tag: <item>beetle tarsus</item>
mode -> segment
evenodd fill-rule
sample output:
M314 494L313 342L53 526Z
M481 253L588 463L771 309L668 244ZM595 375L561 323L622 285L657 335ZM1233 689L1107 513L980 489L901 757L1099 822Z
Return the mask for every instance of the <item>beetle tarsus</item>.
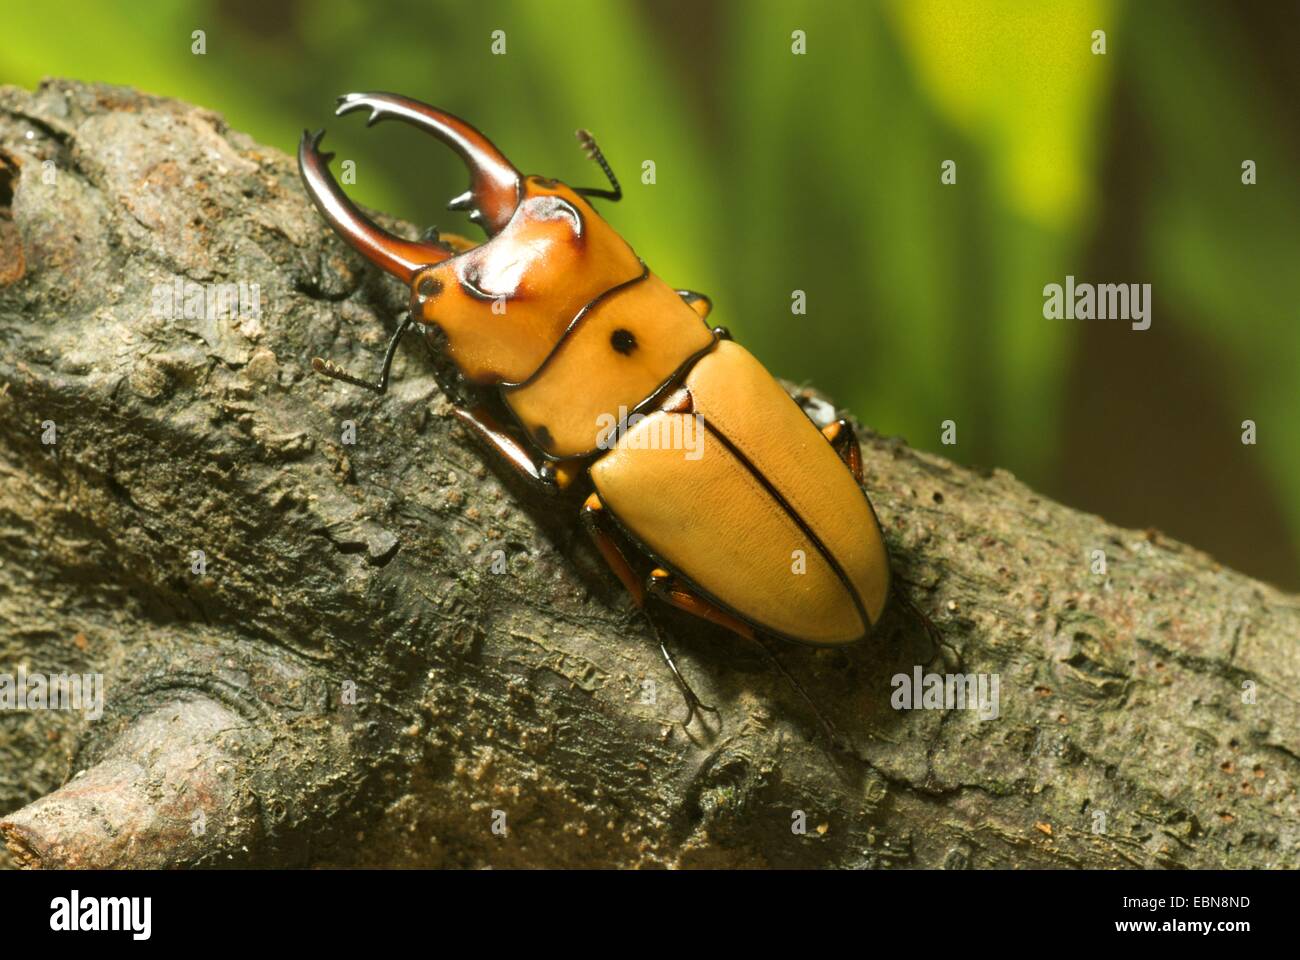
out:
M596 197L616 202L622 198L622 190L617 178L591 133L583 128L574 132L577 139L589 158L596 162L608 179L613 189L607 190L600 188L574 188L574 192L586 197Z
M674 677L686 701L688 710L683 726L688 728L698 712L708 712L720 717L720 712L715 706L703 703L698 697L682 675L673 659L659 626L647 614L646 618L656 636L663 657Z
M686 700L686 718L680 725L688 728L698 712L711 713L717 717L721 715L715 705L707 704L697 696L677 667L676 663L672 661L672 654L668 652L668 646L660 636L659 643L659 652L663 654L663 658L681 690L681 694Z

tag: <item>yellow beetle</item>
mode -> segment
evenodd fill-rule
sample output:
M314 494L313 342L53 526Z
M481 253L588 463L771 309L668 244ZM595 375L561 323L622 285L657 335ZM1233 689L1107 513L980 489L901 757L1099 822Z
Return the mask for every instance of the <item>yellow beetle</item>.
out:
M372 262L410 286L410 311L388 346L379 380L371 384L318 357L313 366L324 374L383 393L397 340L414 324L422 324L482 402L456 408L460 419L519 472L555 490L587 478L591 491L580 511L600 552L641 608L649 595L760 642L762 634L826 647L852 643L869 634L882 615L890 589L889 562L876 517L861 487L862 455L850 424L840 419L820 429L754 357L706 320L712 304L702 295L674 289L654 275L586 199L620 199L619 183L589 133L578 137L613 189L571 188L555 180L521 174L480 132L450 114L396 94L373 93L342 96L337 114L369 109L368 124L394 117L426 130L456 150L470 170L471 189L450 203L484 228L490 238L479 246L403 239L380 229L348 200L330 174L319 145L323 132L305 133L298 152L301 175L317 207L335 230ZM687 699L689 723L700 704L660 640L663 653Z

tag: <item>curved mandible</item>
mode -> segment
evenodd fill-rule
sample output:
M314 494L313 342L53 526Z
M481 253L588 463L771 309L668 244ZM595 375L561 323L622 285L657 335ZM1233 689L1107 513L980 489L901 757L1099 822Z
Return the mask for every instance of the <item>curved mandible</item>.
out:
M357 208L341 189L329 171L328 164L335 154L319 152L319 145L325 131L319 130L314 133L305 130L299 145L298 158L300 172L309 193L320 212L338 234L377 266L409 284L416 273L425 267L449 259L452 251L439 245L405 240L381 228Z
M522 176L503 154L479 131L458 117L418 101L397 94L377 93L353 93L340 97L336 115L341 115L358 109L369 108L368 126L384 119L400 119L432 134L452 148L468 167L471 178L470 190L450 201L449 209L470 211L470 220L480 224L491 235L503 229L518 205L522 188Z

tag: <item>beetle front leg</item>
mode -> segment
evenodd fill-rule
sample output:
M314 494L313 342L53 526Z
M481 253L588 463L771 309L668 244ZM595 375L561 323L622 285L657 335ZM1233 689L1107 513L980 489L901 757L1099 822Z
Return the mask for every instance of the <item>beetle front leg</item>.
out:
M483 404L472 408L454 407L454 415L482 442L488 446L507 462L516 473L550 490L561 491L566 490L580 471L580 462L575 460L553 462L536 458L524 445L502 427L493 414Z
M386 392L391 367L398 343L403 335L414 323L413 316L408 312L387 345L378 381L373 383L349 373L332 361L314 357L312 361L313 370L322 375L371 390L380 395Z

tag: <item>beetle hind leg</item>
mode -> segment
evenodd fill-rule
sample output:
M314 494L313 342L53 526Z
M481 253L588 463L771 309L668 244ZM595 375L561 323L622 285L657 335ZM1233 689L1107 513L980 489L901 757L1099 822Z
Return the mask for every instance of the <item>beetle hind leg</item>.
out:
M646 618L658 640L662 656L667 664L687 702L688 712L682 726L689 726L697 712L707 712L716 715L720 715L720 711L714 706L702 702L681 674L667 646L659 626L647 614Z
M747 639L755 640L755 632L751 626L733 615L722 610L680 585L679 581L668 571L657 568L648 577L648 586L651 593L673 606L697 617L726 628Z
M807 704L819 721L830 745L834 749L840 748L842 743L836 728L825 715L814 700L783 664L775 652L761 636L756 635L754 639L763 650L767 657L787 682L800 696Z
M893 594L899 606L909 615L921 624L932 648L926 663L931 663L936 660L953 669L960 667L960 657L954 647L946 641L942 632L929 615L922 610L907 592L899 587Z
M746 622L709 602L681 584L670 572L656 568L649 577L649 591L673 606L700 618L728 629L740 636L756 643L786 681L804 700L817 718L833 748L840 746L840 739L835 729L813 699L788 670L758 631Z

